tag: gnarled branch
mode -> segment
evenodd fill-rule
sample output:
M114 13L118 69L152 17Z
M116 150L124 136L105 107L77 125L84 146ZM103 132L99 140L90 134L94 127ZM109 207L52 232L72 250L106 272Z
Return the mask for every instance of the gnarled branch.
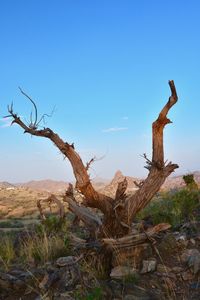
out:
M125 193L128 186L128 182L126 178L126 176L123 181L118 183L117 190L116 189L115 199L116 201L125 199L126 197L126 193Z
M78 205L72 198L65 196L63 199L63 201L67 202L69 206L69 210L75 214L78 218L84 222L84 223L90 230L92 232L95 234L96 232L102 224L102 223L99 217L95 214L91 212L88 208L81 205Z
M163 139L163 130L166 124L172 123L170 119L167 118L167 115L172 106L178 101L178 98L174 82L172 79L170 82L169 80L169 86L171 90L171 95L167 103L163 108L160 113L156 121L154 122L152 127L153 131L153 152L152 161L157 163L160 167L164 167L164 158Z
M91 182L88 172L90 166L94 159L92 159L85 165L79 155L76 151L73 143L71 144L62 140L59 135L49 128L44 128L40 130L35 126L25 124L17 114L13 112L13 103L8 109L10 115L13 119L12 123L18 124L24 131L24 133L29 133L30 135L48 138L70 162L76 179L76 189L84 195L84 205L86 206L100 209L104 214L103 225L102 223L100 236L106 236L119 237L129 232L130 230L132 221L137 212L144 208L158 191L166 179L179 165L164 161L163 132L165 125L172 122L167 117L168 112L177 101L178 99L174 83L171 79L169 83L171 94L167 103L161 111L156 121L152 125L152 159L147 158L146 153L144 155L149 173L146 179L139 185L139 189L133 194L129 196L126 195L127 183L126 179L118 185L115 198L113 199L96 191ZM92 224L93 227L99 226L99 222L96 222L88 210L76 204L73 200L73 191L68 190L69 196L68 202L71 210L75 212L85 223Z
M103 213L107 214L111 212L113 199L96 191L93 186L90 180L89 175L87 172L87 168L85 167L79 154L75 151L74 147L67 142L65 142L61 139L59 135L49 128L45 128L41 130L36 129L32 126L27 126L16 113L13 112L13 103L8 109L10 115L8 116L13 118L12 124L15 123L19 125L23 130L24 128L24 133L28 133L34 136L44 137L50 139L54 144L61 152L65 157L67 157L71 164L76 180L76 188L80 190L80 191L85 197L85 202L87 206L96 208L100 209Z
M102 242L106 245L107 245L111 248L116 250L117 249L129 247L131 247L144 243L144 242L152 237L159 232L168 230L171 226L170 224L165 223L161 223L147 230L146 232L142 233L134 234L130 234L120 238L116 239L106 238L102 239Z
M143 182L139 189L135 194L130 196L127 200L126 205L128 214L127 216L129 225L136 213L145 207L152 198L159 190L165 180L178 166L177 164L172 164L170 161L166 166L164 161L163 138L163 132L165 125L172 122L166 117L171 107L176 103L178 99L174 82L169 80L169 86L171 91L171 95L167 103L163 108L160 113L157 119L152 125L152 141L153 147L152 162L144 155L148 165L149 173L147 178Z

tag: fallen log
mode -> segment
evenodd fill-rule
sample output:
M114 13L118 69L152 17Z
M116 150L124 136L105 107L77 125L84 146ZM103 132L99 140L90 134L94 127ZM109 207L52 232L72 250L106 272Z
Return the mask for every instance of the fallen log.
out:
M146 240L150 239L156 234L162 231L164 231L170 228L172 226L169 224L165 223L161 223L147 230L142 233L134 234L130 234L125 236L121 238L116 239L106 238L102 239L102 243L105 245L109 246L109 247L114 249L118 248L123 248L137 246L137 245L145 243Z

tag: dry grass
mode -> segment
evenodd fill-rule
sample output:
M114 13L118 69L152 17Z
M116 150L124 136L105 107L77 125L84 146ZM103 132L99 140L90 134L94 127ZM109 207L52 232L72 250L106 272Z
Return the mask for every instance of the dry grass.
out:
M49 219L48 227L41 224L35 226L35 230L30 233L24 231L25 235L22 234L22 237L18 237L13 233L2 233L0 240L0 268L2 265L4 269L8 270L13 263L22 263L27 265L34 264L43 264L47 262L51 261L59 257L69 255L71 250L67 233L67 225L64 221L64 225L60 223L60 232L58 227L59 223L54 223L56 219L55 218ZM55 228L53 227L55 224ZM61 227L63 230L62 232Z
M3 265L3 267L7 270L8 270L11 263L15 258L15 253L13 239L10 235L6 235L1 238L0 249L0 261Z
M45 263L61 256L64 256L69 255L69 244L67 240L67 239L62 236L57 235L47 236L46 232L44 232L40 235L38 235L34 237L30 236L26 239L27 240L22 241L20 249L20 257L27 261L29 263Z

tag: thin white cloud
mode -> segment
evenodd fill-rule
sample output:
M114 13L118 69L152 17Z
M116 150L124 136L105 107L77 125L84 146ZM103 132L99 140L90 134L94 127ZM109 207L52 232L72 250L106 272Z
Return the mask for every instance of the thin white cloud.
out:
M13 118L11 117L3 117L5 118L1 118L0 121L0 128L6 128L11 126L11 124L14 125L14 126L18 124L14 123L12 124ZM24 117L20 115L19 116L22 121L23 121Z
M10 126L12 121L12 119L8 117L9 118L4 118L0 119L0 122L4 124L0 125L1 128L5 128Z
M101 131L107 133L111 132L115 132L127 130L129 129L126 127L110 127L112 128L108 128Z

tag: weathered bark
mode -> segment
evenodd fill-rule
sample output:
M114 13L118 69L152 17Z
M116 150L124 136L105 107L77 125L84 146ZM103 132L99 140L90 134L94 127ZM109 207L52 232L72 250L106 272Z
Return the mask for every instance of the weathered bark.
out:
M74 148L74 144L71 144L62 140L59 135L49 128L38 130L37 121L33 122L29 125L25 124L18 115L13 112L13 105L8 108L10 114L9 116L13 118L13 123L17 124L24 129L24 133L28 133L32 135L47 138L53 142L54 144L70 162L76 179L76 187L84 196L84 205L88 207L100 209L104 215L104 220L99 220L86 208L80 206L74 201L73 197L68 198L69 208L93 230L97 231L97 227L99 227L99 237L112 237L114 238L123 236L129 233L133 219L138 212L145 207L159 190L165 180L177 167L179 166L170 162L167 165L164 160L163 137L163 132L165 125L172 122L166 117L171 107L176 103L178 99L175 86L173 81L169 81L169 85L171 90L171 95L168 102L161 111L157 119L152 125L153 147L152 160L150 160L144 155L147 162L147 168L149 171L148 177L140 184L137 192L129 197L126 196L127 183L126 179L118 185L115 198L111 198L96 191L93 186L89 178L88 169L90 165L95 159L91 159L85 166L81 158ZM23 93L26 96L30 99L30 97ZM31 99L31 102L35 104Z
M67 197L63 200L67 202L69 206L69 210L75 214L78 218L84 222L87 227L93 234L95 236L99 228L102 224L102 222L98 216L93 213L86 207L78 205L73 199Z
M91 207L100 209L103 213L107 214L111 212L112 204L112 198L111 198L96 191L92 185L89 176L87 172L87 167L85 167L79 155L75 150L74 145L63 141L58 134L54 133L54 131L49 128L44 128L43 130L39 130L28 127L17 115L13 113L12 109L9 109L10 116L14 117L13 118L12 124L15 123L19 125L20 127L24 129L24 133L28 133L32 135L46 138L50 139L61 152L64 156L68 158L70 162L73 169L74 175L76 179L76 188L81 191L81 192L85 197L85 205Z
M130 234L125 236L121 238L116 239L106 238L102 239L102 242L106 245L115 249L130 247L138 245L143 243L147 240L151 238L156 234L162 231L165 231L171 227L172 226L166 223L161 223L149 229L143 233L134 234Z
M161 111L156 121L152 125L152 134L153 146L152 161L148 160L145 154L144 156L147 160L147 169L149 169L149 174L147 178L143 182L138 191L133 195L129 197L126 202L126 207L127 215L126 217L128 226L131 223L135 215L148 204L153 197L159 190L165 180L178 166L177 164L173 164L170 162L166 165L164 159L163 136L163 131L166 124L173 123L166 117L171 107L176 103L178 99L175 86L173 81L171 80L169 84L171 91L171 95L167 103Z

